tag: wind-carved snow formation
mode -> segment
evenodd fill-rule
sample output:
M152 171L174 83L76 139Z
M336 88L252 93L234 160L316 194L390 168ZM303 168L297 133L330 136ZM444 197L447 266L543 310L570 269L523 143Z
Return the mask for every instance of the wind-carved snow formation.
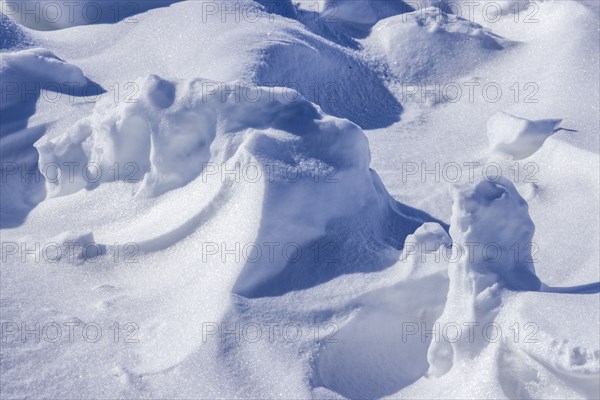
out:
M253 206L263 215L260 228L260 242L280 242L286 237L288 243L306 243L324 236L329 223L343 218L356 219L368 209L375 210L367 213L373 220L363 222L365 228L371 226L399 225L408 233L411 226L416 227L421 219L405 217L396 210L375 173L369 169L370 157L367 139L358 126L348 121L326 115L296 92L289 88L247 87L199 79L187 81L169 81L153 75L136 81L141 93L135 102L118 104L108 97L99 102L90 116L79 121L63 134L49 139L43 138L36 144L40 157L40 165L57 165L66 172L70 163L87 166L88 170L75 179L46 179L46 189L49 197L65 196L85 189L92 190L100 184L118 179L131 183L135 188L135 196L155 197L186 185L195 180L202 181L204 191L213 185L219 185L220 198L235 202L244 200L230 194L232 184L246 186L263 199ZM238 280L237 290L244 293L273 277L285 267L285 258L279 253L274 261L264 266L259 263L252 264ZM241 182L231 172L242 167L249 175ZM98 171L113 171L101 175L92 182L86 176L98 176ZM140 242L143 251L148 242Z
M457 262L449 265L448 273L450 284L444 312L438 320L441 325L452 323L462 325L466 323L475 323L484 325L493 322L501 303L501 293L503 289L536 291L540 289L541 284L534 271L533 260L528 244L532 242L534 231L534 225L529 215L527 204L510 181L503 179L497 182L483 181L472 187L455 191L450 232L451 239L455 245L453 257ZM453 365L468 362L480 353L486 342L479 336L475 342L466 334L456 342L443 341L434 343L429 347L428 358L430 366L429 373L434 376L440 376L447 372ZM480 246L486 249L481 251Z
M35 111L36 102L40 96L42 88L49 91L77 94L77 86L82 87L88 84L88 80L84 75L81 69L61 59L49 50L42 48L31 48L25 50L4 54L0 62L0 76L3 82L3 96L0 108L3 114L2 137L26 127L27 120Z
M594 104L597 52L597 16L577 2L538 2L540 24L517 24L527 11L501 16L497 23L454 15L447 2L428 2L421 10L404 1L320 1L318 10L305 2L227 1L222 4L195 1L119 2L99 5L106 15L90 27L86 18L17 25L0 14L2 199L2 324L54 324L99 324L106 340L23 341L17 330L1 332L16 340L3 343L2 395L9 397L96 398L597 398L600 392L600 350L597 344L598 298L596 236L598 184L597 118L581 108L581 98ZM493 82L506 90L498 103L463 98L421 106L425 86L455 79L454 84ZM494 164L504 176L480 176L480 166L457 184L430 177L433 166L449 160ZM511 84L539 80L546 90L565 91L574 87L584 94L545 97L538 103L515 102ZM220 6L256 13L258 20L228 20ZM139 5L135 13L114 19L109 12L128 3ZM407 163L427 172L417 184L404 175ZM582 134L559 132L563 117ZM502 13L531 2L502 1ZM491 341L490 326L502 333ZM413 98L404 102L406 83ZM586 65L574 63L586 54Z
M496 152L500 154L516 160L520 160L529 157L534 153L542 146L546 139L555 133L559 130L558 126L563 121L560 119L549 119L533 121L521 118L502 112L498 112L489 119L487 125L487 134L491 151Z

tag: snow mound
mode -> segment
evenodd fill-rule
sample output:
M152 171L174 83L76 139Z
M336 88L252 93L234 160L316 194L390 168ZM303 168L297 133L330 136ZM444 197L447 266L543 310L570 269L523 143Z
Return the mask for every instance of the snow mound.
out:
M85 76L80 68L66 62L47 49L41 48L32 48L24 50L3 53L0 62L0 76L3 86L3 97L0 106L3 116L0 126L3 136L21 129L25 128L26 121L35 111L36 103L42 90L52 91L74 95L78 95L78 89L91 83Z
M558 127L562 121L561 119L530 120L517 117L501 111L494 114L487 122L487 134L490 150L515 160L520 160L528 157L537 151L544 143L548 137L560 130Z
M385 55L391 70L401 82L420 82L452 79L464 75L478 63L488 60L510 43L510 42L494 34L480 25L458 16L447 14L434 6L416 12L393 16L377 23L373 28L373 32L367 40L367 44Z

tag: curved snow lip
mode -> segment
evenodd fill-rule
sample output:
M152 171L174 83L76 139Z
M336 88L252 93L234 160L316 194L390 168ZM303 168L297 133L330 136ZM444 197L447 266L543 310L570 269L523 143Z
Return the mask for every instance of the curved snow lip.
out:
M2 53L0 68L0 76L2 80L3 97L1 105L3 116L0 126L0 136L5 136L26 128L28 119L35 113L36 105L42 90L45 90L78 97L101 94L106 92L101 86L87 78L80 68L65 61L52 52L44 48L30 48L24 50Z

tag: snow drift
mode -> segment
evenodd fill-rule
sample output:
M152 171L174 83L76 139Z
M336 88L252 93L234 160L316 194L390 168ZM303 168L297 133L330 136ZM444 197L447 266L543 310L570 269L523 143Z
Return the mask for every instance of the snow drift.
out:
M370 157L367 141L359 127L348 121L328 116L292 89L249 86L203 80L167 81L155 75L137 81L141 95L135 102L116 104L108 97L97 104L92 115L79 121L65 133L36 143L42 165L54 164L66 171L73 162L87 169L74 179L46 177L46 190L50 197L70 195L83 189L92 190L104 182L122 180L134 187L135 196L154 197L185 186L196 179L206 182L204 190L220 194L221 199L232 198L226 194L237 183L255 190L264 200L255 205L263 215L257 235L264 242L298 243L301 247L324 236L333 229L352 229L346 234L339 234L335 241L342 247L347 234L356 234L356 230L385 230L385 240L398 246L428 216L396 204L389 197L375 173L369 169ZM286 267L286 259L279 254L271 263L251 263L237 282L238 291L245 293L274 277ZM236 169L252 173L242 178L228 172ZM143 251L153 240L147 239L140 242ZM314 210L309 217L302 214L307 208ZM276 285L280 290L287 286L279 281ZM238 196L229 201L242 201ZM99 175L98 171L114 171Z
M468 6L469 2L327 1L314 2L229 0L217 1L144 2L144 12L101 19L89 18L23 27L14 11L0 23L2 98L1 140L2 314L2 330L1 396L11 398L598 398L600 371L598 285L598 118L598 7L584 2L538 2L507 0L488 10L496 20L453 14L454 6ZM402 100L401 83L444 84L452 80L499 84L504 93L496 104L477 92L431 107ZM15 331L21 324L63 327L62 341L53 342ZM81 328L92 322L103 328L103 339L93 344L81 337ZM455 190L447 166L458 168L467 184ZM125 4L117 1L95 3L110 12ZM558 132L556 116L578 133ZM482 177L493 166L505 179ZM75 325L77 336L71 343L66 327ZM538 84L538 93L526 91L526 82ZM49 165L64 172L58 180Z

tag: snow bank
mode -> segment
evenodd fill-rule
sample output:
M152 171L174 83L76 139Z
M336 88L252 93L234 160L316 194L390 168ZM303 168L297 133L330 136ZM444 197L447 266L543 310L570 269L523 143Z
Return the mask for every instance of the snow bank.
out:
M203 22L203 1L186 1L119 21L47 32L22 31L51 50L6 55L13 66L1 69L2 78L32 84L84 82L80 70L106 88L136 82L136 102L115 102L111 93L95 105L86 98L49 103L34 96L2 115L2 159L21 162L25 145L29 163L37 160L36 140L44 164L56 162L66 172L71 161L84 166L88 178L47 182L49 194L25 189L18 171L2 187L2 229L2 238L67 254L76 241L75 258L45 256L59 263L22 263L17 255L2 263L2 322L81 322L75 343L68 340L65 328L62 343L16 339L3 348L2 393L8 397L97 398L309 398L382 398L599 398L598 285L584 285L582 290L540 287L530 257L534 218L546 283L579 285L597 281L597 222L597 201L581 202L581 187L593 201L598 198L597 116L597 78L597 15L576 2L539 2L539 24L516 23L511 13L488 27L520 43L513 51L498 51L508 43L476 25L429 9L423 18L411 13L382 20L369 38L372 23L393 13L398 2L340 2L338 19L331 8L315 15L287 0L269 14L270 1L221 2L263 10L255 22L242 21L219 11ZM500 109L534 117L565 114L582 135L556 134L530 160L539 164L539 182L516 186L531 189L527 206L507 181L484 182L456 193L450 239L444 224L393 200L375 172L369 169L369 147L360 127L324 113L345 117L365 128L388 128L369 133L375 162L396 197L446 218L452 202L440 181L412 192L398 170L409 161L422 162L422 170L440 162L479 161L488 144L482 134L487 117ZM471 104L463 90L463 101L431 109L408 104L400 125L399 93L382 61L386 56L395 78L424 83L463 75L482 82L538 82L541 103L515 103L506 90L503 103ZM115 343L111 326L136 323L138 343ZM81 325L94 321L101 324L105 340L91 345L81 337ZM437 321L443 333L459 325L463 337L457 342L427 333ZM487 323L499 323L504 333L497 344L480 339ZM291 334L299 324L303 336L292 343L280 334ZM508 12L527 1L503 1L502 9ZM469 343L468 324L475 323L476 341ZM259 342L250 339L257 324L263 329ZM206 325L219 330L205 341ZM253 86L289 86L297 90ZM271 341L271 323L279 324ZM25 203L29 213L14 211Z
M488 120L487 127L487 134L490 150L515 160L520 160L528 157L534 153L543 145L547 138L559 130L558 126L563 121L560 119L528 120L503 112L497 112Z

